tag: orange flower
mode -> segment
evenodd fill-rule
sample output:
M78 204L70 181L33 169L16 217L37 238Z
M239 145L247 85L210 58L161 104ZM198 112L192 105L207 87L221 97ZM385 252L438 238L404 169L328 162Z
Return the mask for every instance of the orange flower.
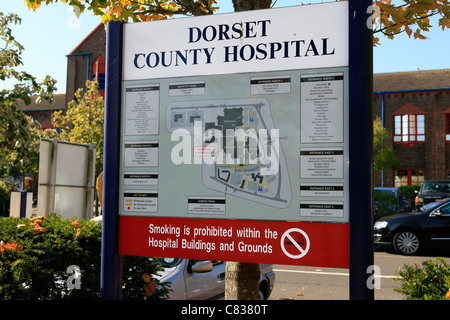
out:
M30 219L31 220L30 225L33 225L34 227L34 234L38 234L43 233L47 231L47 229L40 226L40 222L46 218L42 216L36 216Z
M152 276L147 273L145 273L142 277L143 281L147 283L143 285L143 287L145 292L144 293L146 297L150 297L154 292L157 286L157 284L156 283L152 281Z
M3 253L7 250L18 251L22 250L23 246L19 246L16 241L14 241L10 244L11 243L6 243L3 241L1 241L0 244L0 252L4 252Z
M75 236L76 239L80 234L81 232L81 228L79 228L78 227L77 232Z
M37 224L41 222L41 221L46 219L45 218L44 216L36 216L29 219L32 221L30 224Z
M70 224L74 227L80 227L80 225L79 221L74 221Z
M143 281L147 283L151 282L152 276L147 273L146 273L143 275L142 276Z
M450 290L449 290L446 295L446 300L450 300Z
M43 233L47 231L47 229L39 226L35 226L34 230L34 234L38 234Z
M30 225L34 225L36 228L36 226L39 227L39 223L43 220L41 219L36 218L34 219L29 219L31 220Z
M146 297L150 297L154 292L156 288L157 284L153 282L149 282L151 283L148 283L143 286L145 291L144 293Z

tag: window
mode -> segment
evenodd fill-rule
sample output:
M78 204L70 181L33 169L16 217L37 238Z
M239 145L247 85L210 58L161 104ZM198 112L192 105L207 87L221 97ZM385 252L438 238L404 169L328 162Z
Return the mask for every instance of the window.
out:
M412 185L421 185L424 180L425 180L424 171L423 169L396 169L395 172L395 187L407 186Z
M408 185L421 185L425 179L424 174L424 170L416 169L411 169L410 172L410 184Z
M397 169L399 170L395 170L395 187L407 186L408 184L408 174L406 169Z
M402 115L394 115L394 142L408 143L409 142L425 142L425 116L420 114L406 114Z
M440 211L443 212L441 213L446 215L450 214L450 205L448 204L440 208Z
M447 113L446 116L446 141L450 141L450 113Z
M99 85L98 88L99 93L104 99L105 81L105 58L101 55L99 55L94 61L92 65L92 79L97 81Z

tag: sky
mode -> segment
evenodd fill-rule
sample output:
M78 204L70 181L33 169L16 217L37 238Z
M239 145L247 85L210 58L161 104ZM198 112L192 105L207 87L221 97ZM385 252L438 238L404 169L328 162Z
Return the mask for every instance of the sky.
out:
M34 12L29 10L23 0L0 0L0 12L6 13L17 13L22 19L22 23L12 27L15 39L25 47L22 57L24 65L16 69L20 71L26 71L42 81L47 74L57 80L57 93L65 93L66 85L67 61L67 55L101 22L101 18L86 10L79 19L75 18L73 10L67 5L59 2L47 6L43 5ZM374 48L374 58L373 65L374 73L396 72L420 70L441 69L450 68L449 54L450 50L450 30L443 31L435 25L430 32L426 33L429 39L425 40L416 40L408 38L406 34L399 35L392 41L380 35L380 45ZM217 3L220 8L219 13L233 12L232 0L218 0ZM275 7L284 7L302 4L303 0L277 0ZM1 81L0 89L11 89L13 82ZM307 3L317 3L330 1L310 0Z

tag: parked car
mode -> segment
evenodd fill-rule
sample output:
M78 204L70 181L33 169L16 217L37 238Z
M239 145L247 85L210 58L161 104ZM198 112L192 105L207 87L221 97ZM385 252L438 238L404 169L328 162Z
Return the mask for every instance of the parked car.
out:
M406 255L411 255L416 254L425 248L444 249L448 249L450 244L450 197L439 202L427 205L424 210L414 213L396 215L383 218L375 222L374 227L374 244L389 245L399 253Z
M423 182L420 189L417 193L415 200L416 207L418 211L424 205L428 203L441 200L445 198L450 197L450 179L444 178L438 178L434 179L431 179Z
M156 258L165 267L163 271L158 274L159 281L167 282L171 282L171 287L173 291L169 294L170 300L196 300L219 299L225 296L225 262L221 261L198 260L171 258ZM261 272L259 288L259 299L264 300L268 299L272 291L275 279L275 274L271 264L260 264L260 268Z
M411 201L404 191L400 189L395 187L391 188L382 187L374 188L374 199L379 211L382 216L390 215L399 213L403 213L412 212Z

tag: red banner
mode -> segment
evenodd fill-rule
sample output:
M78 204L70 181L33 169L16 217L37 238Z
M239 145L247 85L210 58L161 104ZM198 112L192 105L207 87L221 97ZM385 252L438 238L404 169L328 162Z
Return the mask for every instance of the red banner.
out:
M119 254L128 255L200 259L293 265L339 268L348 268L349 260L349 229L348 224L336 223L296 222L249 220L236 220L173 218L121 216L119 229Z

